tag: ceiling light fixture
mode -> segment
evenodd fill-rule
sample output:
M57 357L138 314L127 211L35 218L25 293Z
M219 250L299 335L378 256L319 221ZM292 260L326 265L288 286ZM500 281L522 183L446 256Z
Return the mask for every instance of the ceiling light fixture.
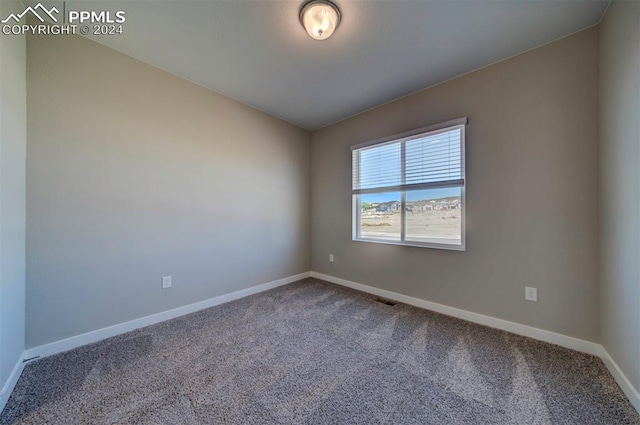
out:
M341 20L341 13L337 6L329 0L310 0L303 4L300 10L299 18L302 25L310 36L317 40L324 40L330 37L339 25Z

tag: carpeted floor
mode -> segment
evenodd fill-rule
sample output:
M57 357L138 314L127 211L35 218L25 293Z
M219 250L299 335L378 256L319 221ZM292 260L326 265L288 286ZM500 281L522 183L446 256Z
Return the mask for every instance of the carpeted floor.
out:
M0 419L0 424L472 424L640 424L640 419L599 358L401 304L391 306L374 301L376 297L313 279L309 279L29 363L26 367Z

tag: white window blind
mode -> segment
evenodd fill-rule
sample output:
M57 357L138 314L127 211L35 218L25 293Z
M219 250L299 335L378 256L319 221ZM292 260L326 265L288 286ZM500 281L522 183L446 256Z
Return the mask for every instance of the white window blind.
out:
M437 130L429 131L399 139L360 147L352 147L353 173L353 194L371 193L383 191L396 191L456 186L464 186L464 123Z

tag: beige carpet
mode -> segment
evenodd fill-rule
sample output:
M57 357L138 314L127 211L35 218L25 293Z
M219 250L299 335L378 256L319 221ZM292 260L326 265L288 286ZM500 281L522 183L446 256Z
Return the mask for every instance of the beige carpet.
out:
M306 280L139 330L28 364L0 418L0 424L580 424L640 424L640 419L599 358L401 304L392 306L376 302L372 296L313 279Z

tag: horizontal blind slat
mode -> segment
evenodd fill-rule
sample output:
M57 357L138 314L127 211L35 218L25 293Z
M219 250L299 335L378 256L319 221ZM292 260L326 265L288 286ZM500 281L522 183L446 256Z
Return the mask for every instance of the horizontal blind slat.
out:
M396 192L403 191L421 190L441 188L452 187L462 187L464 184L464 180L449 180L451 181L413 184L409 184L393 186L388 186L371 188L353 189L353 195L376 193Z

